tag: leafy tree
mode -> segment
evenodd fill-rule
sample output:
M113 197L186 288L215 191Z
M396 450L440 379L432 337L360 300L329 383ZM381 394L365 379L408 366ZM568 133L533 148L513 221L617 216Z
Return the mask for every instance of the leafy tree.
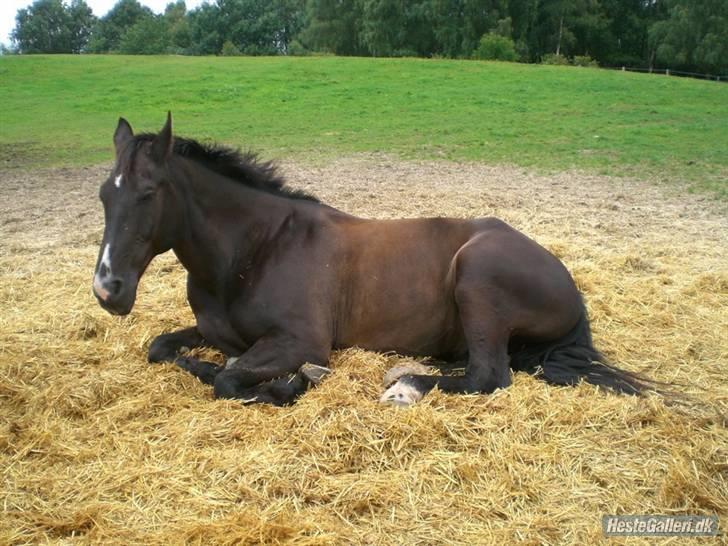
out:
M220 11L218 5L205 3L198 8L190 12L188 16L191 45L188 52L198 55L214 55L220 53L223 43L225 40L222 28L217 24L220 17Z
M126 31L145 18L153 18L155 14L147 7L142 5L136 0L119 0L107 14L99 20L93 31L89 46L90 51L96 53L102 53L119 50L122 38Z
M69 27L72 53L79 53L84 51L88 42L97 19L94 15L91 9L84 0L72 0L67 9L69 17Z
M668 19L654 23L649 30L649 38L656 55L656 61L666 66L690 70L697 70L715 73L728 73L728 4L723 0L666 0L669 11Z
M462 54L467 56L477 47L479 46L479 42L484 33L497 29L500 21L507 16L507 0L463 0L462 4L463 20L462 49Z
M453 57L469 57L478 46L481 38L485 33L496 29L500 21L508 15L508 0L430 0L426 3L428 12L432 14L428 24L432 25L436 43L433 53Z
M150 17L143 17L125 31L120 40L118 49L120 53L127 54L137 54L146 55L163 54L168 53L171 48L172 43L169 31L169 26L164 16L154 16Z
M662 2L639 0L599 0L606 22L602 37L603 49L594 48L590 53L606 64L615 66L626 65L636 65L641 66L646 64L648 56L648 28L662 10Z
M363 55L367 53L361 42L362 22L362 0L306 0L305 19L303 27L297 38L304 48L308 50L333 53L339 55Z
M183 53L187 52L191 45L191 34L189 22L187 15L186 5L184 0L178 0L168 4L165 9L164 17L167 23L170 43L170 51L177 53Z
M30 7L18 10L16 17L16 26L12 33L13 42L20 53L78 53L82 51L87 43L91 28L94 23L95 19L88 5L82 0L74 0L67 6L60 0L36 0Z
M371 55L378 56L386 56L401 55L408 44L407 33L408 20L406 10L406 0L363 0L363 7L362 30L361 37L362 43ZM411 55L416 54L411 49Z
M220 54L224 41L229 41L245 54L272 54L286 53L289 45L300 28L303 15L303 0L218 0L213 4L204 4L190 13L191 50L196 53L205 54Z
M305 16L305 0L275 0L271 5L271 11L276 23L275 38L277 50L284 54L288 54L290 45L296 38L303 28Z

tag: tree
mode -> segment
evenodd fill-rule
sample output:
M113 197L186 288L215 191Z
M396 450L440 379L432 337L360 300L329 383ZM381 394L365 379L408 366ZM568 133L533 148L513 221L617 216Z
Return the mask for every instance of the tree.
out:
M436 42L433 53L450 57L470 57L478 46L481 38L487 32L497 30L498 23L508 15L508 0L430 0L426 3L427 9L431 16L428 22L432 29Z
M95 19L88 5L82 0L74 0L68 7L60 0L36 0L30 7L18 10L16 17L16 26L12 33L12 39L19 53L80 53L85 47Z
M653 21L664 15L662 8L663 2L639 0L600 0L601 7L606 24L602 36L602 49L593 48L590 53L607 65L618 66L630 65L643 66L647 63L648 55L648 28Z
M468 56L479 46L479 42L484 33L497 30L499 21L507 16L507 0L463 0L463 22L462 45L462 54Z
M668 18L653 24L649 30L649 38L657 62L665 66L670 67L724 74L728 72L728 4L723 0L666 0L669 12Z
M69 24L71 53L79 53L84 51L89 40L94 26L97 20L91 9L84 0L72 0L71 4L68 6L67 11L70 19Z
M306 0L305 22L297 38L304 48L308 50L333 53L339 55L366 55L366 49L361 45L362 9L362 0Z
M218 23L220 16L220 11L218 5L205 3L196 9L191 11L188 16L190 37L190 42L189 53L197 55L215 55L220 53L225 40L223 30Z
M408 19L404 0L364 0L363 5L361 41L371 55L378 56L386 56L401 55L405 52L415 56L414 46L409 43L407 33Z
M168 4L165 9L164 17L167 23L170 43L170 50L175 53L183 53L187 52L191 45L191 34L188 15L187 14L186 5L184 0L178 0Z
M265 54L271 55L287 53L289 45L302 26L304 4L302 0L218 0L213 4L204 4L190 13L189 18L191 41L190 51L200 54L219 54L225 41L229 41L244 54L254 55Z
M155 14L147 7L143 6L136 0L119 0L107 14L99 20L93 30L89 45L89 51L96 53L103 53L119 50L122 37L125 33L129 29L141 20L147 18L152 18Z
M118 49L120 53L127 54L137 54L146 55L163 54L168 53L172 45L168 24L164 16L143 17L125 31L121 38Z

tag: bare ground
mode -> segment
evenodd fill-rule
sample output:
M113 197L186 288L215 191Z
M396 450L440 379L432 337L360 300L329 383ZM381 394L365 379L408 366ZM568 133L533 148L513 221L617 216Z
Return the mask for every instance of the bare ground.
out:
M600 393L591 387L556 388L519 373L512 388L487 396L450 396L432 392L419 406L403 411L377 405L381 376L400 358L352 349L333 356L334 375L293 407L281 409L213 400L209 389L172 366L147 366L144 351L154 335L191 324L184 294L184 273L171 256L158 257L142 281L134 313L123 320L106 315L90 296L90 280L104 221L95 193L108 168L24 172L0 170L0 457L3 479L0 543L261 543L478 543L524 541L532 543L590 543L600 541L602 513L716 513L728 522L728 312L727 220L723 209L707 199L640 182L571 173L543 177L515 168L441 162L405 162L381 156L356 156L321 165L283 164L291 184L314 192L325 202L351 213L373 217L497 215L539 241L565 261L587 298L597 345L621 366L673 384L691 399L671 406L656 396L640 399Z

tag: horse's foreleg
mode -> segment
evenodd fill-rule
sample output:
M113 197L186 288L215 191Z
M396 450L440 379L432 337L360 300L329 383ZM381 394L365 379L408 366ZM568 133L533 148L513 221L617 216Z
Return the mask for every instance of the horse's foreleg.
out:
M189 349L202 346L205 342L204 339L196 327L191 327L170 333L161 335L154 339L149 348L148 355L148 360L150 363L169 362L175 361L179 355L181 349L185 347Z
M236 397L247 403L267 403L279 406L283 406L291 404L312 385L318 384L329 371L328 368L318 366L304 365L297 373L258 384L252 387L240 388ZM174 361L179 367L189 372L205 384L214 385L216 377L225 367L208 362L186 357L180 357Z
M325 364L327 360L330 349L322 344L318 347L303 343L296 337L281 335L263 337L254 344L240 357L217 374L214 381L214 393L217 398L249 399L251 392L258 392L263 399L271 395L283 400L290 396L296 397L300 392L298 387L291 393L285 383L276 381L280 379L284 380L292 374L296 374L304 363ZM310 381L302 371L300 385L304 391ZM265 383L275 380L270 386ZM259 389L250 389L258 385ZM299 384L297 379L294 386Z
M174 360L175 364L196 377L202 382L208 385L213 385L216 377L224 368L224 366L220 366L214 363L197 359L196 358L180 356Z

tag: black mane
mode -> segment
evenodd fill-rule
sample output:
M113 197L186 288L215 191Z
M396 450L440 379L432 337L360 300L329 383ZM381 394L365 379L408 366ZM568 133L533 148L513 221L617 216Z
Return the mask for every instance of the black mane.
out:
M282 175L279 174L277 166L271 161L261 161L256 153L249 151L245 152L229 147L217 144L204 144L192 139L174 136L174 153L203 164L217 173L247 186L284 197L319 202L316 197L302 190L289 187ZM153 140L157 135L151 133L143 133L135 136L136 147Z

